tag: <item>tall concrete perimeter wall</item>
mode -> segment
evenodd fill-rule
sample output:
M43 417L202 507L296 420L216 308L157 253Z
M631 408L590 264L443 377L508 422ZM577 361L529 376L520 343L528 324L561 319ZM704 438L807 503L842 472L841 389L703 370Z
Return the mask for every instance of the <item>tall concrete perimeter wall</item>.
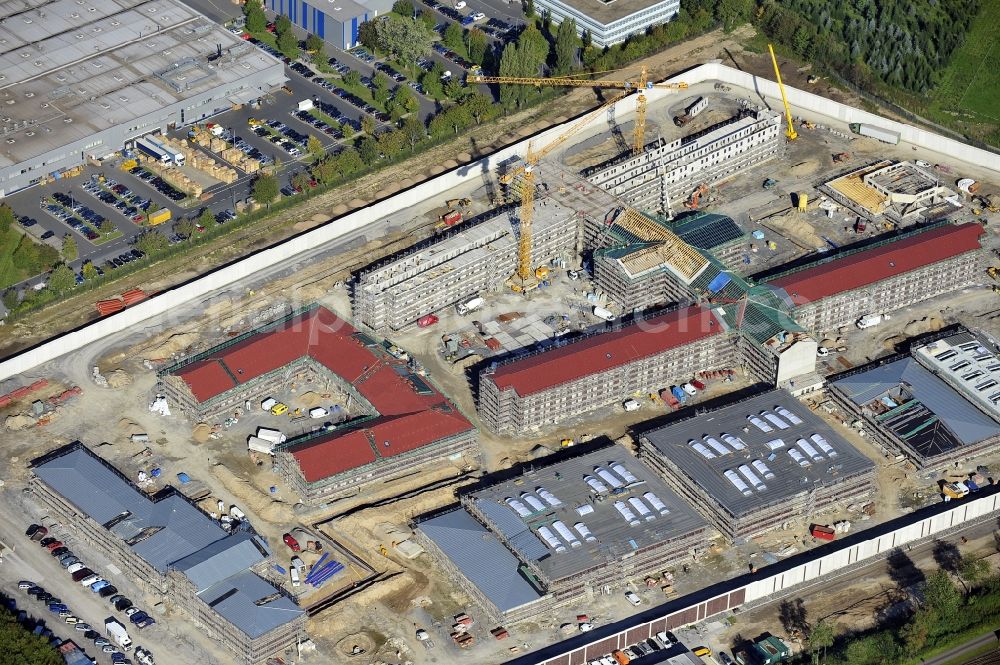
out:
M173 288L118 313L98 320L0 362L0 381L24 373L46 362L157 316L191 304L216 291L323 244L370 225L384 217L405 211L420 202L460 185L478 180L484 172L494 169L502 162L515 155L524 156L529 140L539 147L555 139L566 127L565 123L500 150L480 160L443 174L382 201L351 213L177 287ZM900 132L904 140L949 156L1000 172L1000 158L993 154L918 128L896 122L793 88L786 88L790 103L804 110L848 122L868 122ZM692 69L670 80L685 80L689 85L718 81L760 92L773 100L781 99L776 83L715 63L709 63ZM620 119L635 114L635 95L618 102L615 115ZM601 128L606 124L605 113L596 113L583 132ZM654 89L646 92L650 104L676 92Z
M735 582L729 587L718 585L707 593L689 595L690 603L681 598L653 619L647 613L642 619L612 635L605 635L585 644L554 652L550 651L533 658L530 654L509 663L547 665L581 665L648 638L663 630L672 630L736 608L744 608L794 593L801 593L805 588L827 582L831 578L849 574L857 568L871 563L906 545L930 539L973 522L991 519L1000 509L1000 492L988 496L955 503L953 508L908 524L863 541L844 546L829 553L745 584Z

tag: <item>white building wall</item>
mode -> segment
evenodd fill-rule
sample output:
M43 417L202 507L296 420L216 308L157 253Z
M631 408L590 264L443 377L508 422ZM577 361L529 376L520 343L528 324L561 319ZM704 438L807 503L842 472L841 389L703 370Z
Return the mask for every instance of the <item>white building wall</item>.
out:
M566 18L572 18L576 21L577 34L582 36L585 29L590 31L593 44L599 47L610 46L624 41L631 35L644 33L649 26L666 23L679 13L680 0L665 0L609 23L604 23L595 18L591 17L582 10L559 0L538 0L535 7L538 12L548 11L553 22L559 24Z

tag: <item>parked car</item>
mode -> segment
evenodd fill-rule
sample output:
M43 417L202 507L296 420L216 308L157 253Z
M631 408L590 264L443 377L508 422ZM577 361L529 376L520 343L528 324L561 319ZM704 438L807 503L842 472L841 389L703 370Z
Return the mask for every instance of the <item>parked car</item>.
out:
M101 598L107 598L116 594L117 594L118 590L114 585L109 585L101 589L98 593Z
M21 590L26 590L30 589L35 586L36 586L34 582L23 580L18 583L18 588Z
M32 523L27 529L25 533L26 536L29 537L33 536L38 530L45 528L40 525Z
M640 606L641 602L640 598L632 591L626 591L624 595L631 604L635 606Z
M282 537L284 543L294 552L300 552L301 550L300 544L298 542L290 533L285 533Z

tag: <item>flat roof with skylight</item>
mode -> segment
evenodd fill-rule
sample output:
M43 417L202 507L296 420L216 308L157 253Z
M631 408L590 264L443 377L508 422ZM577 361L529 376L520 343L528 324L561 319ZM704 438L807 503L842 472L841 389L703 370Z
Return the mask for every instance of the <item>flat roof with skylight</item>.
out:
M836 485L845 480L873 470L875 464L784 390L773 390L644 434L643 441L659 456L667 460L674 474L681 474L686 482L695 484L702 492L716 502L730 515L738 517L750 515L764 508L779 505L809 491Z

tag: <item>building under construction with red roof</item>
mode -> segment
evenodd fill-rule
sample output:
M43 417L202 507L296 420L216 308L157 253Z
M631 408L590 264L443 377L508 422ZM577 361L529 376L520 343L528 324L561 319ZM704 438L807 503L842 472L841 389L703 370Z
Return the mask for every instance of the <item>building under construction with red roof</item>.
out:
M160 370L161 388L171 402L198 419L212 418L242 408L247 401L259 399L284 388L295 379L307 375L323 380L347 394L360 416L287 441L274 449L275 469L298 491L303 501L321 500L356 491L363 485L385 481L450 456L478 453L478 431L449 400L404 362L391 355L383 342L359 331L327 309L318 306L288 316Z

